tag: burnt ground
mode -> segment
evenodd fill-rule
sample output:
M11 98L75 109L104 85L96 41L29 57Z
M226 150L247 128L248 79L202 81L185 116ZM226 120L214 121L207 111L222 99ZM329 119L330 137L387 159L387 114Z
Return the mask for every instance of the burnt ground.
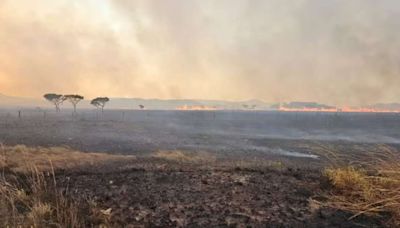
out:
M396 114L373 114L289 113L265 112L233 112L229 111L211 112L149 111L140 111L106 110L104 116L100 117L94 112L90 110L82 110L73 119L68 111L57 114L48 111L44 118L42 111L28 110L23 110L21 120L16 115L16 110L0 110L0 142L10 145L21 144L32 146L67 146L81 151L102 152L135 155L144 155L159 150L169 150L208 151L219 155L236 156L250 156L269 157L274 156L299 158L315 155L312 146L327 146L347 152L348 146L357 147L384 143L396 146L400 145L400 116Z
M58 177L58 185L67 187L72 194L96 202L98 207L106 210L111 208L111 213L108 219L110 227L385 227L380 220L362 216L352 220L347 220L352 214L323 207L320 203L326 200L323 196L329 192L330 186L321 174L320 170L315 170L285 167L253 168L228 165L202 165L190 163L169 161L162 159L145 158L126 164L118 164L90 170L70 171L64 173Z
M381 221L366 217L348 220L351 214L322 207L317 202L323 202L330 189L321 172L325 165L323 154L327 150L345 154L357 154L360 158L367 150L377 150L382 143L398 149L400 140L400 123L398 115L314 114L282 114L270 112L245 113L241 112L192 112L134 111L130 112L110 111L99 121L91 111L86 111L73 118L68 114L53 115L48 113L44 119L42 113L24 114L21 120L4 112L0 117L0 142L9 145L24 144L30 146L66 146L80 151L135 155L139 157L136 161L120 164L111 164L101 167L62 171L57 176L60 187L68 188L70 193L78 197L92 200L105 210L111 208L110 227L174 227L179 226L192 227L382 227ZM209 164L205 163L175 162L147 157L160 150L179 150L192 153L205 152L216 157L217 161ZM273 161L282 164L269 167L243 167L232 161Z

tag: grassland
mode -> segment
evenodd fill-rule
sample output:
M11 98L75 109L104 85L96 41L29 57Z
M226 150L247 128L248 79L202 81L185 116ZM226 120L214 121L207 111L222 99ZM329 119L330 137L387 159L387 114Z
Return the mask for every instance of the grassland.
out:
M341 227L360 227L370 225L380 227L398 225L398 184L397 180L398 168L390 163L376 163L369 169L358 166L347 166L345 161L340 166L336 164L325 170L305 169L288 166L281 162L266 160L232 160L220 159L209 153L196 153L181 151L159 151L146 157L139 157L80 152L66 148L48 148L20 146L2 146L2 176L0 182L0 226L69 227L118 227L155 226L170 227L217 226L238 226L249 225L253 227L267 226L274 227L330 227L340 224ZM371 169L379 166L383 169Z

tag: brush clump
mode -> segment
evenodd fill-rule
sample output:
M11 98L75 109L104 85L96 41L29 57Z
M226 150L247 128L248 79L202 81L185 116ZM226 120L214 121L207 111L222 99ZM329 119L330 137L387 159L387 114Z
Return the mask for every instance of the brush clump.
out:
M92 227L95 225L101 225L101 227L108 227L108 220L100 213L101 209L92 199L88 198L84 195L73 194L68 186L58 186L57 182L58 178L69 178L64 176L56 175L56 168L62 167L61 160L65 162L79 162L73 166L86 165L90 162L101 163L106 160L121 159L120 157L112 155L88 153L84 153L70 150L66 148L33 148L22 145L11 147L0 145L0 170L2 171L0 177L0 227ZM55 159L55 166L52 159Z
M81 207L78 202L65 192L58 189L56 185L54 171L50 176L46 173L41 172L33 168L29 174L21 175L16 173L4 175L0 180L0 215L1 213L0 224L3 227L59 227L84 227L84 218L82 218Z
M385 150L370 161L360 161L359 163L346 166L339 166L327 168L325 174L333 188L328 198L327 206L350 212L354 215L350 219L363 215L385 217L389 217L388 223L392 226L400 227L400 157L397 152Z

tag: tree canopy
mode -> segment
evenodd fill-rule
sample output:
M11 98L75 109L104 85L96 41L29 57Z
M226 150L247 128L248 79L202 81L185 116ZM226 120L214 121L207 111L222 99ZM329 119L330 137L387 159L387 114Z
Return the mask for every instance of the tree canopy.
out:
M50 102L54 105L55 105L56 111L59 112L60 110L59 106L67 99L66 97L60 94L50 93L44 95L44 98Z
M104 109L104 106L107 105L105 104L111 100L107 97L98 97L94 99L91 102L92 105L98 108L101 108L103 112Z
M75 94L72 94L68 95L64 95L65 98L69 101L70 101L74 108L74 112L76 112L76 106L80 101L84 99L84 97L80 95Z
M84 99L84 97L80 95L72 94L70 95L64 95L65 98L69 100L77 101L78 102L83 99Z

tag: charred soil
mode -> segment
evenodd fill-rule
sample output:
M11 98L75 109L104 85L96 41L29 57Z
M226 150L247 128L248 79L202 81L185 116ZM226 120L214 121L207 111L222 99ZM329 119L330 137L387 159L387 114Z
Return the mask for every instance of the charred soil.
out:
M330 186L319 170L315 170L292 168L258 168L203 165L170 161L156 158L143 158L132 162L115 164L88 170L65 171L57 175L57 180L60 186L70 190L73 197L90 199L109 216L107 220L110 227L266 227L381 227L385 226L378 219L362 216L349 220L351 214L321 206L326 198L322 197L330 191ZM88 219L89 224L96 224L96 221Z

